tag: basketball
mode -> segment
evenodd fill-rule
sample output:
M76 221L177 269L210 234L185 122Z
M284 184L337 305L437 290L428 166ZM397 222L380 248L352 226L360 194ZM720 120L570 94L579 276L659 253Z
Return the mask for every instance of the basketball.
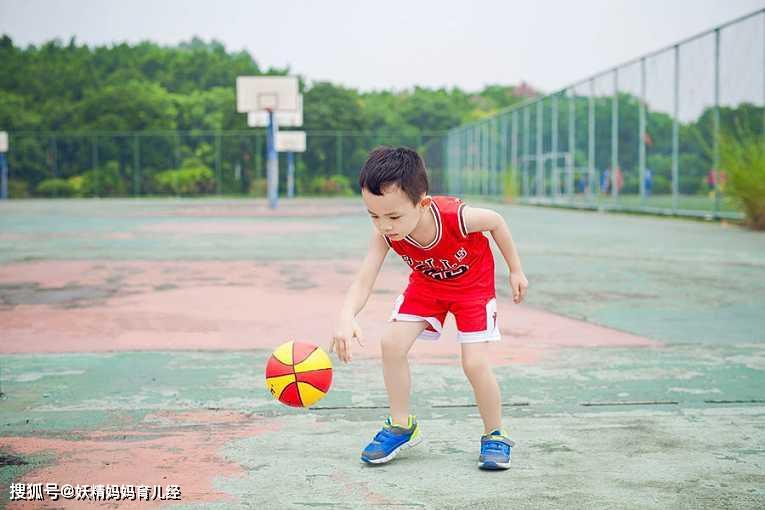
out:
M283 344L273 351L267 362L265 372L266 386L274 397L284 404L294 407L309 407L324 397L329 390L332 380L332 364L328 355L318 346L307 343L291 341Z

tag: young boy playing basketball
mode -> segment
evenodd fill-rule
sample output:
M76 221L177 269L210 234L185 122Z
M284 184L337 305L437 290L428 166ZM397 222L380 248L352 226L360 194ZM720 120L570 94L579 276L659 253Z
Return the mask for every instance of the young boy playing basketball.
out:
M484 426L478 465L483 469L505 469L510 467L511 451L514 444L502 427L500 391L489 362L488 343L500 340L496 309L493 255L484 232L490 232L510 269L510 283L515 304L523 300L528 284L509 230L503 218L492 210L468 207L459 198L428 195L428 181L424 162L415 151L405 148L380 147L371 152L360 173L359 182L363 199L374 225L366 257L345 298L330 348L345 363L351 361L350 341L353 336L361 343L362 333L355 319L366 303L388 250L393 248L412 269L407 288L397 299L390 319L391 325L381 342L384 380L389 399L390 413L382 428L362 452L361 459L366 463L379 464L392 460L401 449L415 446L421 439L416 417L409 414L410 376L407 354L416 339L436 340L440 335L447 313L455 315L463 370L473 388Z

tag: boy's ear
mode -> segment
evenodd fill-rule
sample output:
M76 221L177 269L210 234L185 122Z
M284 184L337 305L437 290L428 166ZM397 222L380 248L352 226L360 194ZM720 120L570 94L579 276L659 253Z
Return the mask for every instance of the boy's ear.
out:
M432 197L428 195L425 195L418 204L424 208L426 208L430 206L432 202Z

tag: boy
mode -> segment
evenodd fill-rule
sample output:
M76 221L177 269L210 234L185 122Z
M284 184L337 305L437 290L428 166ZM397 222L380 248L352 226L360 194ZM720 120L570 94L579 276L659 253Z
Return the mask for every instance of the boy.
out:
M389 330L382 339L383 374L390 405L390 415L380 431L362 453L361 458L366 463L379 464L392 460L401 449L415 446L421 439L416 418L409 413L410 375L407 354L417 338L434 340L439 337L447 312L455 315L463 370L472 386L485 429L481 442L479 467L483 469L509 469L513 442L502 428L499 387L490 368L488 343L500 340L496 309L493 256L485 232L490 232L509 266L511 286L515 304L523 300L528 284L509 230L503 218L492 210L468 207L456 197L428 196L428 182L424 162L415 151L405 148L380 147L371 152L360 173L359 181L363 200L372 219L374 227L366 257L345 298L330 348L345 363L351 361L350 341L353 336L361 343L362 334L355 317L365 305L388 250L392 248L412 269L407 289L396 301Z

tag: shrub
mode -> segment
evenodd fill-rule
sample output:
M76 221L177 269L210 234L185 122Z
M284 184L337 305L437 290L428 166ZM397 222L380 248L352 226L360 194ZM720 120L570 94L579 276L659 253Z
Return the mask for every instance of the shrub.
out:
M516 169L512 167L509 167L503 172L504 196L505 201L512 202L519 194L519 184L518 173Z
M76 191L69 181L64 179L53 178L44 180L39 183L36 188L36 193L38 196L49 197L70 197L75 196Z
M752 132L748 132L735 137L730 134L723 134L720 138L720 158L721 166L724 177L721 181L721 186L728 197L744 211L748 225L752 228L758 230L765 230L765 140L762 135Z
M8 179L8 198L27 198L29 195L27 182L21 180L13 179Z
M104 196L123 196L128 194L128 185L120 176L118 163L115 161L110 161L106 165L95 170L88 171L80 175L69 178L69 182L75 190L75 195L81 197Z
M264 178L256 178L251 182L250 187L250 194L256 196L265 197L267 193L267 180Z
M342 175L337 174L327 177L314 177L310 182L308 186L308 193L316 195L339 196L349 196L353 195L353 192L349 178Z
M154 181L158 192L185 196L211 193L215 191L216 184L213 172L196 159L190 159L185 161L180 169L176 170L172 169L163 171L158 173L154 176Z

